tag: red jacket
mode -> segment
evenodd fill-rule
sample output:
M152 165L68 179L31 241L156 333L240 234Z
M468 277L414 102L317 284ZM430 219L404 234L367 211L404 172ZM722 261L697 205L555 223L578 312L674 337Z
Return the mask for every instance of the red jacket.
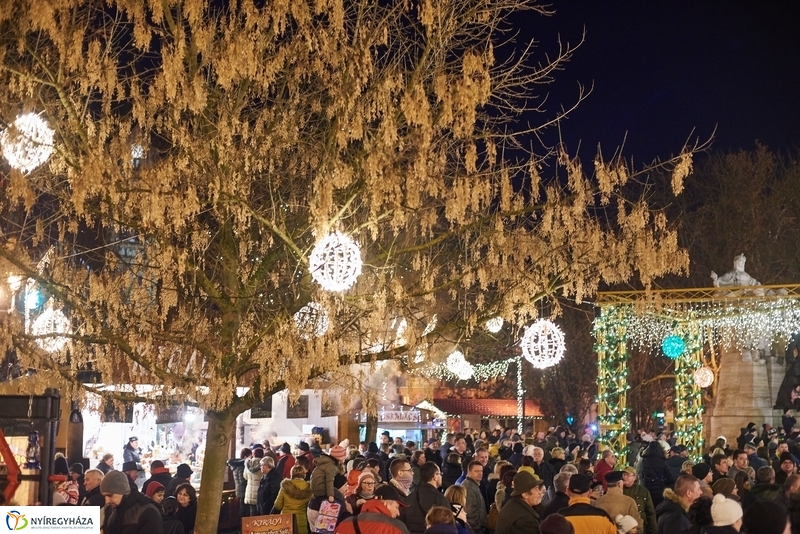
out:
M601 459L596 463L594 471L595 471L595 480L601 483L606 492L608 488L607 483L605 477L609 472L613 471L613 467L609 465L606 461Z
M347 518L336 527L334 534L356 534L354 522L357 519L359 527L362 533L377 534L410 534L405 524L391 517L391 513L379 499L373 499L365 502L361 509L361 513L357 516Z

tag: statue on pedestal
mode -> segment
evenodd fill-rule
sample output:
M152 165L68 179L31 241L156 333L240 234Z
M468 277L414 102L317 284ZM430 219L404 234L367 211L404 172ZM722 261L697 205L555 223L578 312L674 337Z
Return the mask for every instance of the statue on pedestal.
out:
M734 258L734 270L728 272L719 277L714 271L710 272L714 287L722 287L726 286L735 287L760 286L761 284L744 270L746 258L742 253ZM764 296L764 289L755 289L744 292L747 294L752 294L758 296ZM737 293L729 292L730 296Z

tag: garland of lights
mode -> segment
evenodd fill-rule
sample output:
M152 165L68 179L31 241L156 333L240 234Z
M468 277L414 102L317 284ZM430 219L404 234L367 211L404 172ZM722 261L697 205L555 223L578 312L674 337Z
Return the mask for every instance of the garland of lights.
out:
M309 257L309 266L312 277L325 290L336 292L347 290L354 284L362 269L362 262L360 248L350 237L339 232L334 232L328 235L315 245Z
M628 374L627 327L628 310L621 307L611 307L602 309L600 317L595 320L593 332L596 341L594 349L598 356L598 375L597 379L598 391L597 401L598 407L599 441L618 451L622 451L625 446L626 434L630 420L630 411L627 407Z
M0 143L3 155L11 167L25 173L32 171L48 160L53 151L54 131L36 113L27 113L17 117L12 126L0 133Z
M701 457L703 448L703 413L702 390L694 377L695 373L702 368L702 360L703 340L697 324L690 322L680 326L681 337L686 340L686 349L682 355L675 360L675 434L677 441L688 448L690 458L696 461Z
M509 365L515 358L497 361L486 364L470 364L473 372L471 378L479 382L486 381L498 378L507 374ZM457 381L462 379L448 368L447 362L443 364L434 364L414 369L409 369L410 373L418 374L429 378L433 378L446 381Z

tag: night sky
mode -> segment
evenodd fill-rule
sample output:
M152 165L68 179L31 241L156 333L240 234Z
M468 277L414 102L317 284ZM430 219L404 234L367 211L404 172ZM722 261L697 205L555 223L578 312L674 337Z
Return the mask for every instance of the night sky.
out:
M713 152L755 148L756 141L784 153L800 146L800 1L769 2L699 1L694 2L555 0L552 6L557 12L551 18L527 13L515 18L523 36L534 36L541 41L540 52L552 52L556 36L575 44L586 29L586 40L562 72L556 73L556 83L548 87L548 107L553 111L557 103L567 106L576 100L578 82L594 90L563 124L560 132L571 153L578 151L582 159L591 161L599 142L607 156L626 139L624 153L640 164L678 152L686 139L707 139L716 130L712 147Z

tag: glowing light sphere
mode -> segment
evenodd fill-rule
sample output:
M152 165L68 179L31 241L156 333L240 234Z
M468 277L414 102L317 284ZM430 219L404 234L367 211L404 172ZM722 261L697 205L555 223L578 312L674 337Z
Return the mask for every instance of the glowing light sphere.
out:
M502 328L504 324L503 317L497 316L486 321L485 326L487 330L491 333L498 333Z
M329 319L326 311L319 303L311 302L303 307L294 314L293 319L302 339L307 340L313 337L321 337L327 332L329 325Z
M36 318L31 327L31 334L35 336L52 336L36 339L36 343L43 349L48 352L57 352L62 350L66 345L68 341L68 337L58 336L55 334L71 334L71 324L68 318L59 310L55 310L49 306L45 311Z
M544 369L553 366L560 362L564 355L565 347L564 334L557 325L547 319L539 319L527 328L520 342L523 355L535 368Z
M337 292L347 290L354 284L362 269L362 263L360 249L356 243L349 237L339 232L333 232L316 244L311 253L309 259L311 274L314 280L322 286L325 290Z
M30 172L48 160L53 151L53 144L54 132L42 118L32 112L17 117L13 124L0 134L0 145L2 145L2 152L10 166L24 173Z
M713 384L714 380L714 374L712 370L705 365L694 372L693 377L695 382L700 388L704 388L708 387Z
M662 351L667 357L674 360L681 356L685 350L685 341L680 336L674 335L666 336L662 343Z
M463 354L459 351L455 351L448 356L446 363L448 370L454 375L461 380L469 380L474 374L474 370L471 364L467 362Z

